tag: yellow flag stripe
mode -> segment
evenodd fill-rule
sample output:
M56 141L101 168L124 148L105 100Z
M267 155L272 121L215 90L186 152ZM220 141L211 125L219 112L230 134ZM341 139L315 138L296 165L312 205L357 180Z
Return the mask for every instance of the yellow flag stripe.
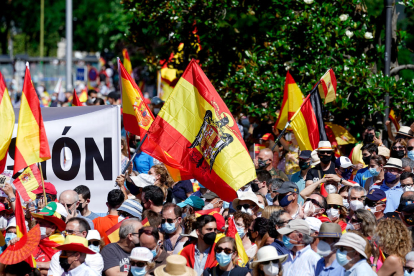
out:
M0 103L0 124L1 128L0 135L0 161L6 156L12 136L13 130L15 123L15 116L12 104L7 89L4 90L3 96Z

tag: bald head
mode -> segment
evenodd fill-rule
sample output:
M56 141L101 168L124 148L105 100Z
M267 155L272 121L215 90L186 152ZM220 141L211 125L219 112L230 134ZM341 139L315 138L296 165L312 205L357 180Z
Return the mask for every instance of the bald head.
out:
M73 213L77 211L76 210L79 204L79 198L78 193L72 190L66 190L61 193L59 199L59 203L60 203L67 208L69 213Z
M408 201L414 201L414 192L412 191L408 191L403 193L400 199L400 203L404 203Z

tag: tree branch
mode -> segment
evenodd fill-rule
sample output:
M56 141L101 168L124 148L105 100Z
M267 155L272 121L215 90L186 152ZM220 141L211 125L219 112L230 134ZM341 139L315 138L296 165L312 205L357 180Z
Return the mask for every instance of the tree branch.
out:
M414 65L412 64L407 64L405 65L400 65L394 68L390 71L390 74L391 76L400 73L398 72L405 69L409 69L414 70Z

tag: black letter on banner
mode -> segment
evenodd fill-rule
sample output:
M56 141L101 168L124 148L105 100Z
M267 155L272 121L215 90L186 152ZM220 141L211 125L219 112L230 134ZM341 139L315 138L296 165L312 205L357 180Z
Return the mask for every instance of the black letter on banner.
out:
M77 175L79 171L80 167L81 155L79 147L75 141L71 138L65 137L60 138L54 143L52 153L52 167L55 174L59 179L67 181L73 180ZM68 147L72 153L72 161L71 168L67 171L63 170L61 166L60 158L61 152L64 147Z
M15 154L16 137L15 137L11 139L11 142L9 146L9 151L8 151L10 158L14 160ZM14 165L9 165L8 167L7 165L7 170L14 170Z
M94 180L94 168L93 161L94 159L101 173L104 180L112 180L112 138L104 138L104 157L103 159L98 148L93 138L85 138L85 147L86 155L85 166L86 180Z

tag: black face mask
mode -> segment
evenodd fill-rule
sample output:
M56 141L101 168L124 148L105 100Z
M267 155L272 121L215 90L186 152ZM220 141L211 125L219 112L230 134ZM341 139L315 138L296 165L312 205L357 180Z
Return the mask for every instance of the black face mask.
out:
M258 170L261 170L267 167L268 166L267 161L268 160L258 160Z
M325 164L329 164L331 160L331 155L321 155L319 156L321 163Z
M205 234L203 238L203 240L206 244L211 246L212 245L213 245L216 238L216 234L215 232L211 232L206 234Z
M60 265L65 272L68 272L69 269L71 264L68 263L68 259L66 256L65 258L61 257L60 256L59 261Z
M78 211L81 212L84 210L83 204L81 203L80 202L77 208Z
M310 167L310 163L308 163L304 161L299 161L299 167L301 170L305 170L309 168Z
M404 158L405 154L404 150L400 150L394 151L394 149L391 153L391 157L395 158L400 159Z
M363 161L364 161L365 165L369 165L370 163L371 157L373 156L370 155L366 157L362 157Z
M363 139L364 144L369 144L373 142L374 140L374 135L372 134L366 134L364 140Z

